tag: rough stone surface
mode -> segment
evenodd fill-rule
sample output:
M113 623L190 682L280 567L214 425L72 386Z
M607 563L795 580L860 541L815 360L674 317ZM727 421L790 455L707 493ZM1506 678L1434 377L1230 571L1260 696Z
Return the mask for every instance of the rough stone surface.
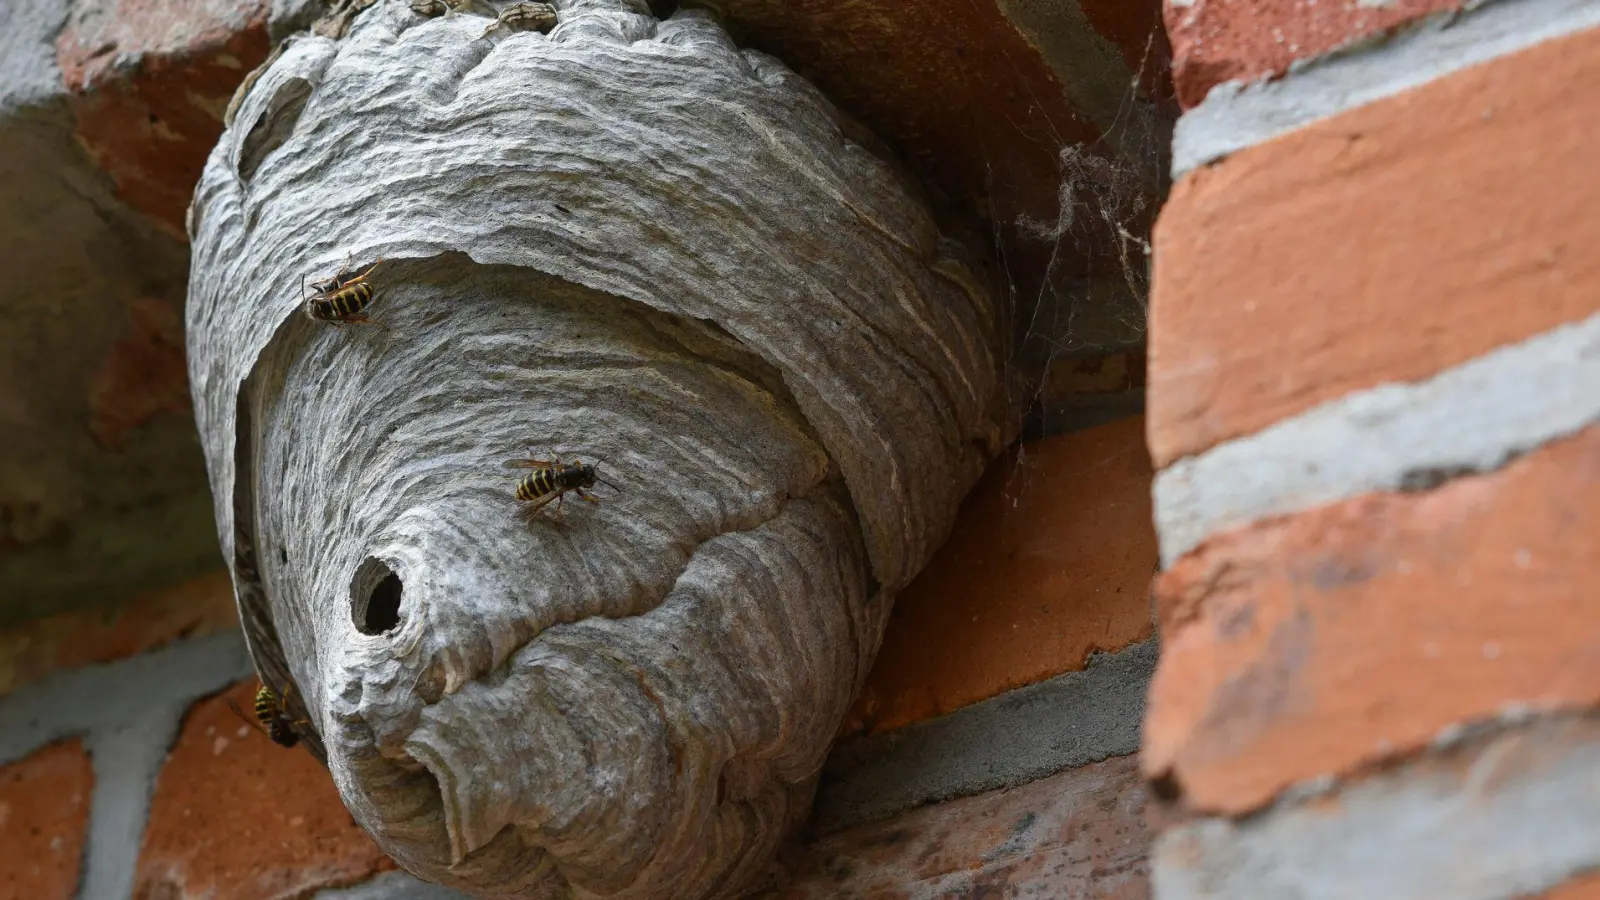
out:
M202 898L209 900L292 900L316 889L364 880L392 865L344 808L327 771L305 752L280 748L228 706L229 700L249 716L257 681L248 678L221 695L199 702L190 711L156 783L143 842L133 896L139 900Z
M173 342L186 272L184 247L117 199L107 178L96 170L73 136L77 128L53 45L73 6L51 0L16 0L7 3L0 56L0 253L16 270L0 286L0 434L0 624L120 598L200 574L218 564L217 545L208 517L204 473L192 420L176 406L184 387L182 367L173 368Z
M147 592L128 600L96 610L67 613L11 627L0 632L0 697L58 671L126 658L158 649L175 641L235 630L238 624L231 584L226 571L220 570L167 589Z
M1314 4L1297 0L1165 0L1165 21L1173 52L1173 78L1179 100L1185 108L1198 105L1212 88L1224 82L1283 75L1295 61L1317 57L1342 47L1376 38L1430 13L1461 9L1466 0L1323 0Z
M210 151L222 131L223 111L241 79L268 56L267 0L90 0L74 5L72 19L56 41L57 63L69 94L79 142L114 183L119 197L166 227L175 236L182 235L189 198Z
M0 896L17 900L68 900L77 897L81 856L89 815L89 798L94 779L90 761L80 740L72 740L42 748L25 758L0 767L0 847Z
M1231 82L1212 90L1201 104L1187 111L1176 124L1172 150L1172 176L1179 179L1191 170L1327 117L1415 88L1446 75L1532 46L1542 41L1600 25L1600 7L1587 0L1495 0L1458 15L1433 17L1376 46L1363 47L1360 52L1334 55L1296 68L1292 78L1245 83Z
M1448 474L1491 471L1520 454L1600 421L1600 318L1599 314L1515 344L1507 345L1417 384L1391 384L1350 394L1247 436L1175 462L1157 476L1153 490L1163 562L1170 565L1210 535L1269 516L1290 513L1369 492L1425 485Z
M766 56L737 49L707 15L685 11L660 24L633 3L561 3L557 28L481 39L485 19L468 14L424 20L397 0L364 11L344 40L298 39L253 86L208 164L193 209L189 368L225 541L262 669L281 651L352 814L413 873L489 896L733 896L803 813L828 744L875 650L889 603L946 535L960 499L1007 436L995 308L903 177L808 85ZM521 521L504 461L530 447L601 462L603 501ZM378 260L376 326L335 328L299 316L300 280ZM398 620L375 625L367 604L386 582L400 585Z
M1443 752L1430 753L1320 797L1238 821L1208 818L1168 831L1157 840L1153 859L1155 894L1164 900L1337 900L1356 896L1397 900L1510 900L1550 889L1600 864L1600 778L1600 723L1592 718L1542 720L1466 741Z
M1600 242L1600 219L1591 213L1600 182L1592 148L1600 143L1600 97L1573 93L1565 86L1600 80L1599 30L1551 41L1318 123L1194 172L1176 187L1157 224L1149 383L1149 440L1158 468L1360 388L1424 378L1511 341L1587 316L1600 306L1600 258L1580 249Z
M1148 686L1158 653L1157 642L1152 639L1114 654L1096 655L1083 672L1071 672L968 706L946 716L920 722L891 733L844 740L835 747L825 767L813 818L813 829L832 830L886 817L916 806L1021 784L1065 769L1137 751Z
M831 900L849 898L884 900L924 900L992 897L1145 900L1151 896L1146 858L1149 842L1144 817L1145 793L1131 756L1081 767L1019 787L920 809L893 819L840 832L810 844L793 864L792 881L784 887L758 896L766 900Z
M1578 708L1600 703L1600 636L1591 625L1600 617L1600 556L1594 549L1600 529L1600 427L1528 454L1495 474L1460 478L1427 493L1369 495L1217 537L1171 568L1157 582L1164 647L1151 695L1142 757L1148 773L1172 778L1191 810L1237 814L1259 807L1295 783L1342 773L1422 747L1449 728L1516 710Z
M846 722L844 733L891 730L1083 666L1093 651L1115 651L1152 634L1148 588L1157 563L1150 517L1150 470L1139 417L1084 432L1028 443L991 469L963 506L949 540L897 601L876 662Z

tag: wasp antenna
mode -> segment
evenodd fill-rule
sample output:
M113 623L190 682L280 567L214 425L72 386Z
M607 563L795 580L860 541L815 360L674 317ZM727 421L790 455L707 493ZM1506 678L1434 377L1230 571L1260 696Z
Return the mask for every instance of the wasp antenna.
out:
M620 493L620 488L613 484L603 479L596 477L598 482L605 485Z

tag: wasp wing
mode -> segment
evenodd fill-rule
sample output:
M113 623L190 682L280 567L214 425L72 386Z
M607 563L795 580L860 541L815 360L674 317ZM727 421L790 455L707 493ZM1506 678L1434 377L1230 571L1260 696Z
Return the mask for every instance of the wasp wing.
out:
M238 705L232 700L228 699L226 703L241 720L254 729L259 732L270 737L269 732L263 727L259 721L252 717L246 715Z
M565 493L565 491L557 490L542 496L522 508L521 514L528 519L532 519L538 512Z
M506 468L522 468L537 469L541 470L553 468L554 463L548 460L544 460L521 458L508 460L502 465Z

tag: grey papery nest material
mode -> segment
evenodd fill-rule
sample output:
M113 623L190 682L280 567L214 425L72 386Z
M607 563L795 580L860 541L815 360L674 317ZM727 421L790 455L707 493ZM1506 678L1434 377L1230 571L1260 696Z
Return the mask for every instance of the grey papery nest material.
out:
M491 897L735 897L763 873L778 842L805 816L822 758L876 650L892 599L946 535L960 499L1007 436L995 307L905 178L809 85L768 56L738 49L708 15L684 11L660 23L639 3L564 3L555 30L484 33L486 17L454 13L429 20L403 0L385 0L358 15L344 38L298 37L253 84L209 161L191 209L190 371L219 523L258 668L304 710L308 743L325 758L348 809L403 866L423 877ZM599 506L572 498L528 521L512 496L519 472L501 466L532 448L600 464ZM371 325L330 326L300 315L301 284L377 261ZM398 592L398 621L383 617Z

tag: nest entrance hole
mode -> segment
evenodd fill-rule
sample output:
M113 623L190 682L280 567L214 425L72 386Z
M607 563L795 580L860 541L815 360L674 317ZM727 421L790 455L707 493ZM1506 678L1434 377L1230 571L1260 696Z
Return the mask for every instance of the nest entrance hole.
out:
M360 567L352 584L352 621L357 630L364 635L380 635L398 626L403 595L403 581L384 561L369 557Z

